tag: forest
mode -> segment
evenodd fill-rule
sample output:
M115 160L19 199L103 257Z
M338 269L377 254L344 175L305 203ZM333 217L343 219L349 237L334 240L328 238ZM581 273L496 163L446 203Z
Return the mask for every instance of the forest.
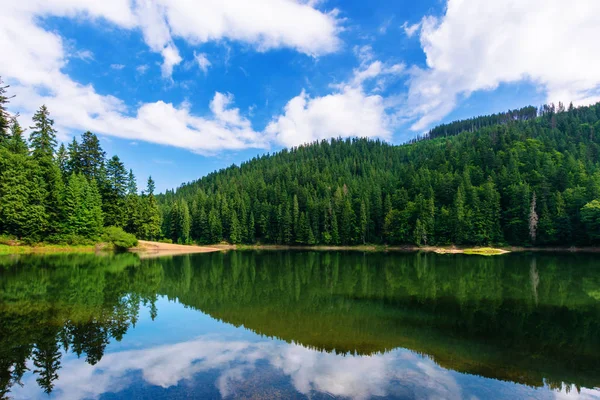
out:
M396 146L377 140L359 139L333 139L268 154L216 172L158 196L162 218L162 234L175 242L214 243L218 242L305 245L323 244L328 245L378 244L399 245L450 245L587 246L598 244L600 233L600 104L584 107L564 106L561 102L558 106L528 107L503 114L450 124L411 144Z
M17 116L12 116L5 110L8 103L7 86L0 85L0 234L33 241L68 242L99 239L105 227L119 227L139 238L205 244L224 242L235 244L332 245L380 244L391 245L453 245L592 246L600 243L600 104L584 107L544 105L459 121L432 129L429 134L406 145L392 145L382 141L366 139L332 139L267 154L210 174L162 194L154 195L154 182L149 177L147 188L139 194L134 173L127 170L117 155L107 159L95 134L87 132L67 145L57 146L56 131L48 109L44 105L35 113L27 141Z
M5 110L10 98L7 94L7 86L3 86L0 79L0 235L5 238L14 238L33 243L43 241L54 243L80 244L99 241L106 232L121 232L118 227L140 238L157 239L160 234L160 217L157 200L154 195L154 182L150 176L146 189L139 195L133 170L128 171L117 155L108 159L101 147L98 137L90 132L83 133L79 141L75 138L67 145L57 146L56 131L48 108L42 105L34 115L27 140L25 136L26 130L20 124L18 115L13 117Z

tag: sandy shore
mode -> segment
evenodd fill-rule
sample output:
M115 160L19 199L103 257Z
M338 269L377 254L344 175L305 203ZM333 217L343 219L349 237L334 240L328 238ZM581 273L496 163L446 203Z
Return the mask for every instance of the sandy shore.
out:
M204 253L221 251L221 249L214 247L210 247L191 245L182 245L139 240L138 242L138 246L129 251L139 253L140 257L143 258L171 255L176 255L196 253Z

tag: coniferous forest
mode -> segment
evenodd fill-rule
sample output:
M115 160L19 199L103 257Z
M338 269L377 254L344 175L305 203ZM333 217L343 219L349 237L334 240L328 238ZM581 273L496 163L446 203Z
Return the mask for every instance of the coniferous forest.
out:
M160 234L160 218L157 200L154 195L154 182L149 178L146 190L139 195L133 171L127 170L117 155L107 159L96 135L90 132L83 133L79 139L74 138L68 146L57 146L56 131L49 111L46 106L41 106L34 115L31 127L27 130L21 126L18 116L10 116L5 108L10 99L7 93L8 86L2 86L0 80L0 234L33 242L43 241L76 244L100 240L106 226L118 227L141 238L158 238Z
M546 105L538 110L534 107L443 125L432 130L429 135L410 144L397 146L374 140L354 139L323 141L255 158L238 166L229 167L159 196L163 235L177 242L215 243L223 240L234 243L262 243L296 245L324 244L329 245L378 244L401 245L469 245L506 244L524 246L586 246L600 243L600 103L589 107L567 107Z
M98 240L106 226L115 226L144 239L165 239L180 243L253 243L300 245L344 245L367 244L409 245L471 245L504 244L528 246L588 246L600 243L600 104L584 107L544 105L539 110L533 107L441 125L419 140L398 146L367 139L333 139L268 154L211 174L155 197L152 178L140 196L134 176L115 155L108 160L95 134L87 132L67 145L57 146L56 133L49 111L44 105L35 113L30 129L23 129L18 118L7 113L7 86L0 86L0 233L32 241L76 242L81 239Z

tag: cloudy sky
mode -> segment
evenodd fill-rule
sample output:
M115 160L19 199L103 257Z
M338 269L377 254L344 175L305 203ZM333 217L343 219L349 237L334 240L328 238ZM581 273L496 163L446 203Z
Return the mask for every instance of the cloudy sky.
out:
M21 112L21 124L29 127L31 114L43 103L49 107L63 142L88 129L101 136L102 144L110 155L117 153L142 181L152 173L160 190L173 187L219 168L286 147L330 137L375 137L400 144L440 122L553 101L587 104L600 100L600 2L596 0L430 0L416 1L394 0L101 0L0 0L0 50L3 54L0 75L11 87L13 112Z

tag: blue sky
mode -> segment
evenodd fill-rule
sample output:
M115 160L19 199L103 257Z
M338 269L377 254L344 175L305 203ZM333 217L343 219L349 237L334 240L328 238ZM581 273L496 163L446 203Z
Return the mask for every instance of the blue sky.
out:
M373 1L346 0L196 0L23 0L2 5L5 10L0 18L0 52L11 55L0 66L0 75L12 88L11 112L20 112L22 125L29 126L32 113L45 102L54 118L63 142L88 130L98 134L108 155L117 154L136 174L142 188L148 175L152 175L160 192L234 163L239 163L257 155L329 137L376 137L399 144L442 122L552 101L588 104L599 100L600 66L600 1L576 0L566 9L562 0L504 0L491 3L477 0Z

